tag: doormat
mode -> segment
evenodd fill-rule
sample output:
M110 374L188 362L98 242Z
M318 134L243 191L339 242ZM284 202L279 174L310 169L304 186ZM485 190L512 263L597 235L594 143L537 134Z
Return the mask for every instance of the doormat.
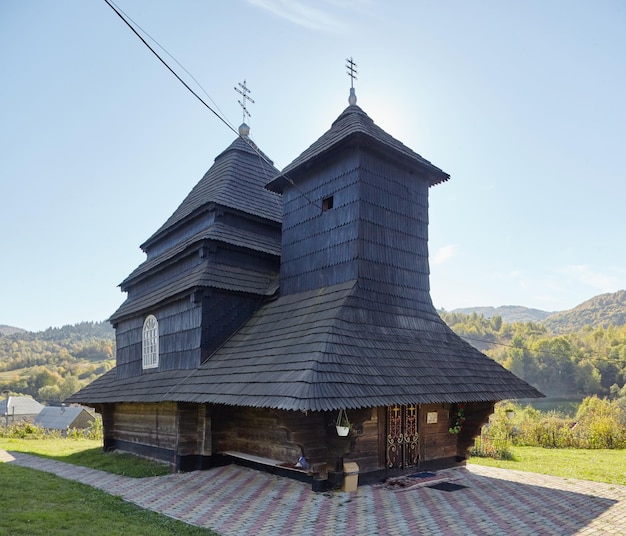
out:
M425 471L417 473L411 474L406 477L410 478L428 478L435 477L436 473Z
M435 489L442 491L450 492L455 491L462 489L467 488L467 486L453 483L449 482L442 482L427 486L428 488Z
M405 491L419 487L425 486L426 484L441 481L448 477L445 475L437 475L436 473L428 472L421 472L401 477L391 478L385 481L384 485L387 489L391 489L397 491Z

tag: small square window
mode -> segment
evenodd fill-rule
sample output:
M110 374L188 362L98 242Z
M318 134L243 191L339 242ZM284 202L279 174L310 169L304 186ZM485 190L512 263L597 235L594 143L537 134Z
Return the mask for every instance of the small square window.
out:
M334 204L334 200L333 195L322 200L322 211L327 211L333 208Z

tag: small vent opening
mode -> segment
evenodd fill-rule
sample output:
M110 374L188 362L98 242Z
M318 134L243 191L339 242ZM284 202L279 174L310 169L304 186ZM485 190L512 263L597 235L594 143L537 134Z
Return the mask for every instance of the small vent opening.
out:
M324 212L333 209L334 204L334 200L333 195L322 200L322 211Z

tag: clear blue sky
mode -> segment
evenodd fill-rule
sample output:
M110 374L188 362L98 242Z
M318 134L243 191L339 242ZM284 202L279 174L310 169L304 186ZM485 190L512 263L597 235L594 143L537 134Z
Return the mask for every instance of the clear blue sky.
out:
M621 0L436 1L306 0L117 0L118 5L167 49L196 78L235 127L242 118L233 86L245 79L256 103L250 106L252 138L282 169L323 133L347 105L349 82L343 63L352 55L360 71L355 85L360 106L382 128L451 175L452 180L430 190L431 293L436 307L523 305L551 311L568 309L595 295L626 288L625 206L626 198L626 3ZM188 93L148 51L102 0L1 0L0 5L0 63L2 67L0 138L0 323L32 330L109 317L125 299L117 285L145 258L139 247L169 216L235 135Z

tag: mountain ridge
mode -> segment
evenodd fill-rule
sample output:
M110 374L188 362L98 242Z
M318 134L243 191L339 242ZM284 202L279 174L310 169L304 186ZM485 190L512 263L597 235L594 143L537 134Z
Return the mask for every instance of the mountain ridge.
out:
M475 313L489 319L495 316L500 316L505 323L525 322L535 322L547 326L553 333L562 333L581 330L587 327L596 328L601 327L606 328L610 325L619 326L626 324L626 290L621 290L614 292L597 295L568 310L551 312L521 306L511 305L495 307L487 306L458 308L451 311L453 313L465 314L470 315Z

